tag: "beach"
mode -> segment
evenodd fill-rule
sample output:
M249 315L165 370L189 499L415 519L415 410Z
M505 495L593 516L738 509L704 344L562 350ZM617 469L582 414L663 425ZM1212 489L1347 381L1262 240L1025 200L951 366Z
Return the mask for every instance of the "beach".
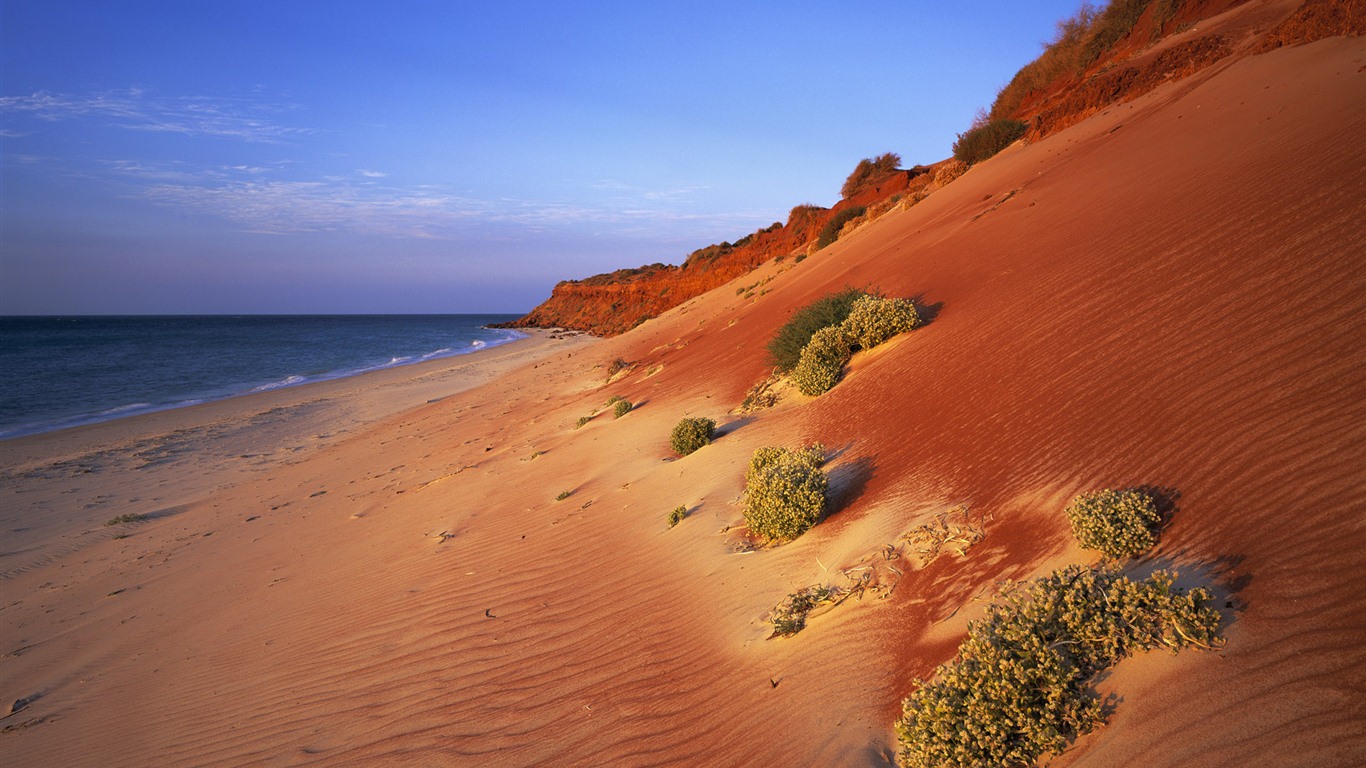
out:
M1215 595L1226 645L1216 650L1138 654L1095 683L1113 712L1052 765L1352 765L1366 759L1361 710L1366 612L1359 595L1366 388L1363 360L1362 178L1341 169L1366 167L1362 38L1335 38L1233 61L1111 108L1041 141L1012 147L924 198L872 221L807 259L774 261L612 339L546 333L474 354L0 442L1 693L6 706L0 748L8 765L803 765L891 765L902 699L948 658L1000 583L1099 559L1075 543L1061 510L1078 494L1103 487L1157 486L1178 500L1155 549L1126 566L1136 573L1171 567ZM930 321L850 360L836 387L816 398L789 392L772 408L744 411L745 394L772 372L763 347L795 309L852 283L915 299ZM827 452L829 515L797 540L771 547L744 532L745 468L757 448L818 442ZM907 533L960 506L983 522L986 538L964 553L918 565L903 546ZM824 583L852 594L793 638L772 638L771 610L789 594ZM715 419L715 440L687 457L670 450L669 433L684 416ZM616 418L613 397L634 405Z

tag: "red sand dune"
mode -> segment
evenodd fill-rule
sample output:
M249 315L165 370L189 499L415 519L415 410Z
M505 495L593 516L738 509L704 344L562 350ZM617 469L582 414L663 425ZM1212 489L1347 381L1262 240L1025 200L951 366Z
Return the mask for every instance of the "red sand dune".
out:
M891 724L913 681L947 658L990 585L1089 557L1072 545L1060 510L1077 491L1146 482L1180 491L1179 509L1146 565L1173 565L1229 602L1223 651L1144 656L1121 664L1098 688L1119 698L1109 725L1082 739L1054 765L1357 765L1366 763L1366 604L1361 595L1366 414L1366 41L1336 37L1253 56L1239 55L982 164L912 208L887 214L799 264L770 264L612 340L540 341L495 381L314 441L283 422L270 450L250 459L172 421L16 440L0 444L5 542L0 695L39 698L4 721L0 752L9 765L883 765L895 750ZM747 418L727 414L766 372L762 346L793 309L848 282L919 297L938 312L929 325L855 359L841 384L815 401L795 396ZM790 591L837 576L909 528L957 503L989 517L986 539L966 555L907 572L889 599L845 603L788 640L768 641L764 613ZM837 512L795 543L736 554L743 468L755 447L819 439L831 448ZM670 462L666 435L682 414L717 417L723 435L698 453ZM632 414L573 425L612 394L639 404ZM124 510L159 512L118 540L100 522ZM606 386L603 364L620 356L636 366ZM771 276L767 294L745 300L733 288ZM670 530L665 515L683 503L690 516Z

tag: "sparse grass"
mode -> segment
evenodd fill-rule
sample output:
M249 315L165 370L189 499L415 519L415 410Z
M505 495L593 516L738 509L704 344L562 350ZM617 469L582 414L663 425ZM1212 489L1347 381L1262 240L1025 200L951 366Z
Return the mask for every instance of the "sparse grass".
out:
M842 229L847 223L864 215L867 209L863 206L854 206L840 211L833 216L821 229L816 240L816 249L822 249L835 242L838 238Z
M620 399L614 402L613 409L614 418L618 419L630 412L634 407L632 402L622 399Z
M148 519L147 515L138 513L127 513L114 517L104 523L105 527L128 523L141 522Z
M821 468L824 462L824 448L818 443L798 452L779 447L764 447L755 451L746 474L745 507L744 518L749 531L772 541L792 540L806 532L824 516L826 505L825 495L828 488L828 477Z
M670 443L672 450L681 456L686 456L710 443L714 435L716 423L713 419L702 417L685 417L677 423L671 434Z
M847 178L841 189L841 198L849 198L856 194L877 179L884 177L897 170L901 162L900 156L894 153L889 152L874 158L867 158L860 161L854 170Z
M1080 495L1065 509L1074 535L1083 547L1100 551L1113 558L1133 557L1155 545L1155 532L1162 519L1154 498L1137 489L1106 489Z
M569 490L562 490L556 497L556 501L562 501L568 498L573 495L573 491Z
M686 506L681 505L672 510L668 517L668 523L671 528L680 523L687 515L687 510Z
M590 422L594 417L594 415L586 415L578 418L575 425L575 429L581 428Z
M896 723L900 749L897 762L905 767L1033 765L1045 753L1059 753L1077 736L1089 732L1104 721L1102 702L1089 691L1094 678L1130 654L1163 646L1175 652L1186 647L1211 648L1218 644L1219 613L1208 605L1213 596L1205 589L1180 590L1173 586L1176 574L1160 570L1143 581L1133 581L1116 570L1072 565L1034 582L1006 585L981 620L971 623L955 657L936 669L933 679L917 682L917 690L903 702L903 715Z
M819 606L836 602L842 595L841 589L820 585L805 588L789 595L771 611L768 619L774 628L770 638L792 636L804 629L808 615Z
M1021 121L1008 118L1001 118L973 128L959 135L953 146L954 158L969 165L976 164L993 156L1024 135L1027 126Z
M920 567L926 567L950 548L961 558L969 549L985 537L985 533L980 524L972 520L967 509L959 506L933 518L931 522L917 527L904 537L911 551L918 559Z
M797 310L787 322L779 328L767 345L770 362L782 373L790 372L799 362L803 349L817 331L823 328L840 325L849 314L855 301L867 294L863 290L847 287L841 291L827 295Z

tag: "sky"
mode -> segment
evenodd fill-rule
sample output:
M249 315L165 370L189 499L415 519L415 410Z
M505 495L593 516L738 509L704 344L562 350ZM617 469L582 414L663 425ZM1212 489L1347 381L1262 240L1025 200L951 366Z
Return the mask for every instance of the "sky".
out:
M1078 5L1077 0L975 3L862 0L766 2L465 2L305 0L258 2L0 0L0 314L365 313L525 312L546 298L555 282L648 263L680 263L690 252L784 220L796 204L832 205L845 178L860 159L896 151L906 166L945 159L955 138Z

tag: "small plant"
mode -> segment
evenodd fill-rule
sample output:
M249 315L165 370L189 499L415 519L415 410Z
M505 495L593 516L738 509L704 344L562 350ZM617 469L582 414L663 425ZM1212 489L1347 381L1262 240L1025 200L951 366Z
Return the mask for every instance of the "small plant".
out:
M958 159L951 159L943 164L935 173L934 181L938 186L943 187L955 180L968 170L968 164Z
M865 350L878 346L896 335L912 330L920 325L920 318L912 302L908 299L894 298L885 298L869 295L860 298L853 305L843 325L846 334L853 343Z
M824 462L824 449L818 443L800 451L792 451L779 447L765 447L755 451L746 474L746 505L744 516L747 527L753 533L774 541L794 539L808 530L824 516L826 505L825 495L828 488L828 477L821 467Z
M922 568L927 566L935 560L947 549L952 549L960 557L964 556L969 549L985 537L985 533L980 525L972 520L967 509L960 506L934 518L931 522L917 527L903 538L910 544L910 549L917 557Z
M1072 565L1031 583L1007 584L982 619L971 623L955 657L937 668L931 681L917 681L918 689L903 702L903 714L895 726L899 739L898 763L904 767L1031 765L1045 753L1059 753L1077 736L1090 731L1104 720L1102 705L1088 690L1094 677L1132 653L1164 646L1174 652L1185 647L1211 648L1218 643L1219 613L1207 605L1213 596L1199 587L1186 593L1173 587L1176 574L1160 570L1143 581L1133 581L1114 570Z
M1136 556L1155 545L1155 531L1162 519L1154 498L1138 490L1132 489L1120 490L1106 489L1080 495L1065 509L1074 535L1083 547L1100 551L1111 557L1120 558Z
M545 454L545 451L537 450L532 452L528 460L534 460L540 456Z
M794 263L800 263L806 259L808 255L805 253L800 253L794 257Z
M141 522L148 519L145 514L135 513L126 513L110 519L105 523L105 527L128 523Z
M993 156L1024 135L1026 128L1025 123L1012 119L998 119L970 129L959 136L953 146L953 154L955 158L969 165L975 164Z
M867 209L863 206L854 206L838 212L823 226L818 235L815 246L818 250L826 247L837 240L845 224L864 215Z
M798 364L792 371L792 380L804 395L817 396L831 389L838 382L845 364L852 355L850 339L843 325L820 329L802 351Z
M562 501L570 497L574 493L570 490L562 490L556 497L556 501Z
M616 357L607 367L607 376L609 380L618 374L629 369L633 364L620 357Z
M575 427L577 429L582 427L589 423L594 417L593 415L586 415L578 418L576 422Z
M672 510L668 517L668 523L671 528L680 523L687 515L687 510L686 506L681 505Z
M686 456L710 443L714 435L716 423L713 419L702 417L685 417L677 423L671 434L670 443L672 449L681 456Z
M616 403L625 399L619 395L613 395L605 402L605 407L611 407Z
M769 638L792 636L804 629L808 615L816 608L825 604L835 603L843 595L839 589L820 585L816 585L790 594L771 611L769 621L773 626L773 631Z
M774 336L767 345L770 361L781 373L790 372L798 363L803 349L819 329L841 324L849 314L855 301L867 294L850 286L841 291L827 295L797 310L789 320L775 332Z
M633 403L627 400L619 399L613 404L613 410L614 418L618 419L630 412L633 408Z

